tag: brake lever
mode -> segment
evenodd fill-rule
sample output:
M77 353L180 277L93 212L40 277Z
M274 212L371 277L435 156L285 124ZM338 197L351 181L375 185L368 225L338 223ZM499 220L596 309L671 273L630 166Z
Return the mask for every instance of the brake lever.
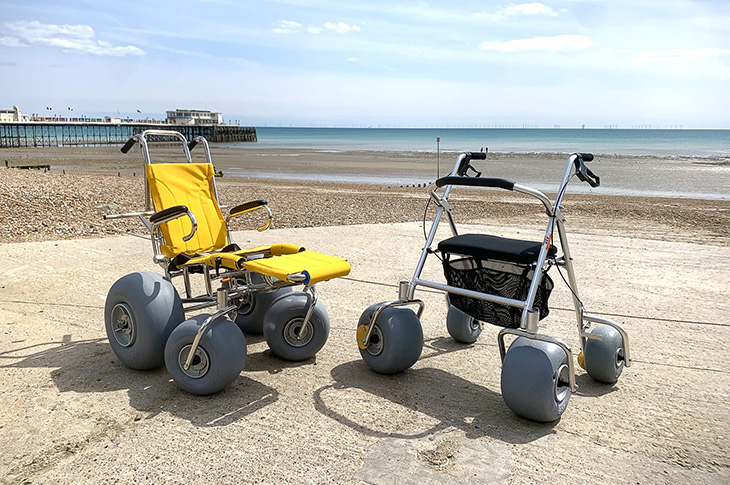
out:
M466 171L467 175L470 169L472 171L476 174L475 177L478 178L480 177L482 172L478 171L470 164L469 164Z

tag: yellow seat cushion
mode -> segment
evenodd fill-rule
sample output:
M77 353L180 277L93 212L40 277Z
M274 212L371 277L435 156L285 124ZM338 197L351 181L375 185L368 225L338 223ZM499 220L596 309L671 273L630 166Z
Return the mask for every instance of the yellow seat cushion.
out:
M171 258L181 253L192 254L206 253L223 248L228 244L226 227L224 219L214 195L213 180L214 173L212 164L207 163L162 163L146 165L146 175L156 212L179 205L184 205L195 216L198 226L196 233L188 242L183 241L183 237L190 233L191 225L189 218L184 216L159 226L166 241L160 248L163 255Z

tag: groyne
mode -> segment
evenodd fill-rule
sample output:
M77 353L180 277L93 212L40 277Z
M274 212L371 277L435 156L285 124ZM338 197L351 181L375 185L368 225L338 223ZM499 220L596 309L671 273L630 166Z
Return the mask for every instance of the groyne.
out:
M98 146L124 143L133 135L149 129L170 130L180 132L189 140L197 136L203 136L210 142L257 142L256 128L228 125L183 125L142 123L74 122L0 122L0 148L21 148L75 146Z

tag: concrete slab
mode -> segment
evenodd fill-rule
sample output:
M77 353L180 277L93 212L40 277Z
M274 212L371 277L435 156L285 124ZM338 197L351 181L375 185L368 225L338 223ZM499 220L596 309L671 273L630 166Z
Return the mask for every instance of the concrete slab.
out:
M427 305L422 320L426 347L415 367L397 376L374 375L362 362L355 341L355 327L361 311L374 302L395 299L397 281L410 278L423 243L420 223L238 232L234 238L242 247L290 241L317 251L348 257L354 267L349 277L319 285L320 298L327 306L332 326L329 342L313 361L289 364L269 355L262 337L249 338L248 365L233 385L217 395L201 398L180 391L163 370L138 373L119 364L107 343L103 327L103 306L107 290L119 276L138 271L154 271L149 240L131 236L111 238L0 245L0 481L41 483L122 482L385 483L475 482L487 476L494 482L727 483L730 478L730 370L728 306L730 299L730 265L726 248L601 235L571 234L581 297L591 313L608 315L626 325L632 339L634 364L613 388L594 383L579 369L578 389L561 421L546 426L513 416L501 399L496 328L487 327L476 344L467 346L454 343L445 331L445 303L441 293L418 291ZM556 288L543 332L565 339L574 348L578 343L568 290L555 272ZM471 226L462 230L540 239L540 233L501 227ZM438 281L443 279L437 259L431 260L423 275Z

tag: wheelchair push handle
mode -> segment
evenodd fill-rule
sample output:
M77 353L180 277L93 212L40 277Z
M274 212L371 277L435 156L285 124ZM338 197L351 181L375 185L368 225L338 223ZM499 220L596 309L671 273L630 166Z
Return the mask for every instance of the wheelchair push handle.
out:
M576 153L573 155L574 159L575 173L580 180L587 183L592 187L600 187L600 177L594 174L591 170L587 168L584 162L591 162L594 158L593 154L587 153Z
M134 145L137 141L137 140L136 136L132 136L123 146L122 145L121 152L125 154L129 152L129 151Z

